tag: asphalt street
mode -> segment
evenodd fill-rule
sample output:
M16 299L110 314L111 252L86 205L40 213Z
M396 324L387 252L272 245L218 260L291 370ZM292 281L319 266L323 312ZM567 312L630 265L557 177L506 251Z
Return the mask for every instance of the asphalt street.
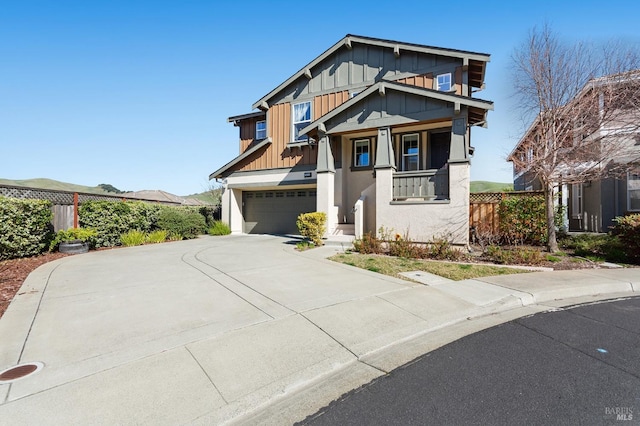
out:
M504 425L524 424L531 425L640 425L640 297L561 309L519 319L470 335L427 354L343 396L304 421L308 425Z

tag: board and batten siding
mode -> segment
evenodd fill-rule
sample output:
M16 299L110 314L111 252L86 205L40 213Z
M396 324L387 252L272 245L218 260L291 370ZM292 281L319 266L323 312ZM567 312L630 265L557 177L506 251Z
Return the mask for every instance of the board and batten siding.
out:
M291 140L291 105L287 103L272 105L267 115L267 135L271 137L272 143L268 145L264 151L262 151L253 158L243 162L238 171L249 171L280 168L286 168L293 167L297 165L305 165L316 164L317 158L317 149L311 149L307 146L300 148L288 148L287 145ZM246 141L241 138L241 144L243 151L247 149L253 141L252 139ZM253 121L253 134L255 137L255 122L258 120L246 120Z
M428 73L426 74L418 75L400 79L396 81L397 83L411 85L423 88L431 89L435 89L434 84L434 77L433 73ZM462 95L462 69L459 67L457 67L452 75L454 82L455 94Z

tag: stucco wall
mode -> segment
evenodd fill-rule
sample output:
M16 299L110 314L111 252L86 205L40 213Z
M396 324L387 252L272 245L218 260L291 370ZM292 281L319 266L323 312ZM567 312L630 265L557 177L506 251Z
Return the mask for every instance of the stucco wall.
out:
M413 241L428 242L435 238L446 237L454 244L467 245L469 232L469 190L470 172L468 163L460 163L458 164L449 164L450 194L450 202L423 202L391 203L392 191L392 181L390 171L378 172L377 180L378 188L376 192L376 228L383 226L387 229L402 235L407 234ZM385 182L380 182L383 175Z

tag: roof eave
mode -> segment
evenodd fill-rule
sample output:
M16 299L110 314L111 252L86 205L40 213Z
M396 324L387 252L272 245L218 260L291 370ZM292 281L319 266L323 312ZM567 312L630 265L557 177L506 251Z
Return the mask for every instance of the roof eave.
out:
M311 73L311 69L330 55L344 45L351 50L353 42L390 48L399 54L402 50L413 51L424 53L465 59L465 60L485 63L490 61L490 55L485 53L481 53L423 45L399 42L391 40L380 39L348 34L289 78L252 105L252 108L258 108L265 110L269 108L268 102L272 97L299 78L306 75L308 77ZM484 68L481 72L482 83L484 81Z
M221 176L231 168L257 151L263 147L268 145L272 143L272 139L269 137L259 142L254 146L232 160L214 172L209 175L209 180L222 177L224 176Z
M414 94L452 103L458 103L470 107L482 109L486 111L493 110L493 102L442 92L431 89L421 88L414 86L391 82L384 80L376 83L368 88L357 96L349 100L313 122L308 126L302 129L300 134L307 134L323 126L325 122L339 114L357 103L362 101L375 92L383 93L388 89Z

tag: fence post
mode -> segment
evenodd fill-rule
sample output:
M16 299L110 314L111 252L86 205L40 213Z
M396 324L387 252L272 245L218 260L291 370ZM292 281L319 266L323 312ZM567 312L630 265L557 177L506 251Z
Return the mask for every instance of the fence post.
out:
M79 197L77 192L74 192L73 200L74 204L74 229L77 228L78 228L78 213Z

